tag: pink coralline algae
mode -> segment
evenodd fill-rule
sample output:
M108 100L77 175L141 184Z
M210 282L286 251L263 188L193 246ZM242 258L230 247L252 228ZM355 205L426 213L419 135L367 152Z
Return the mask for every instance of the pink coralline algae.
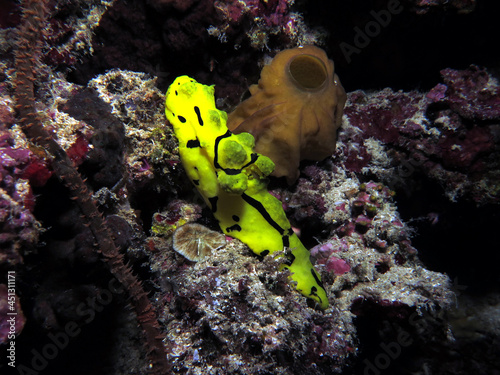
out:
M46 63L57 67L65 66L68 67L74 65L77 59L73 52L68 46L61 45L72 37L73 31L71 26L55 19L51 19L45 35L46 41L51 47L44 55L44 59Z
M73 162L77 166L81 165L85 159L90 149L90 146L88 141L83 135L79 135L75 141L66 151L68 155Z
M445 84L439 84L428 93L427 97L436 102L442 102L448 104L452 110L467 119L476 120L491 120L500 118L500 87L497 80L490 75L484 68L473 65L468 69L460 71L451 69L445 69L440 72Z
M471 172L484 170L484 162L478 159L478 155L486 153L494 147L493 134L486 128L481 128L475 127L464 133L462 132L451 135L445 139L441 139L438 143L438 147L442 150L442 158L444 166L454 168L468 168Z
M495 121L500 119L500 87L498 81L484 69L472 65L469 69L461 71L446 69L441 72L444 82L436 85L429 93L395 91L386 89L368 94L361 91L351 92L345 110L346 121L339 136L338 154L345 156L345 166L349 171L374 173L391 187L409 186L413 174L417 171L424 173L446 187L446 194L452 201L463 195L471 196L477 202L499 201L500 195L498 170L499 150L494 143L499 131Z
M327 197L324 203L329 208L322 216L322 225L334 225L328 240L315 246L311 250L311 256L323 274L326 280L352 272L357 273L361 264L372 264L379 273L385 273L394 265L401 266L415 261L416 251L411 244L411 231L401 220L395 210L393 199L395 193L383 184L374 182L358 183L349 179L342 188L343 193L334 201ZM311 183L308 178L300 178L296 193L289 203L292 208L289 214L298 221L298 225L306 225L310 219L303 219L295 214L303 206L316 199L316 195L329 196L328 189L332 189L333 183L333 176L317 168L315 175L323 181L318 184ZM360 257L359 251L366 253Z
M255 0L248 0L244 1L217 1L213 4L217 10L225 15L231 22L239 22L243 17L247 13L251 18L260 17L263 19L267 26L275 26L284 24L288 21L287 16L290 1L282 0L273 0L269 1Z
M241 42L241 28L243 27L252 47L259 50L269 50L273 49L271 41L279 41L280 49L292 48L300 45L315 44L323 37L322 33L308 28L304 22L302 15L292 11L291 7L294 2L289 0L243 0L235 1L219 0L213 4L219 19L208 29L209 34L217 38L224 43L236 38L238 49Z
M330 256L326 262L325 265L325 269L329 272L333 272L334 275L342 275L350 271L351 267L348 262L343 259L335 257L336 256ZM322 264L319 261L318 264Z
M328 272L332 272L336 275L341 275L350 271L351 267L350 266L345 260L338 258L334 257L330 257L327 262L326 265L326 269Z
M476 0L413 0L409 1L418 14L423 14L434 8L443 8L447 9L449 8L454 9L460 13L467 13L472 12L475 8L476 4Z
M201 208L199 205L175 199L169 203L165 212L158 212L153 215L153 221L151 231L157 235L170 235L178 228L187 223L193 222L201 217Z
M30 183L36 185L43 185L51 175L44 161L35 156L29 149L21 147L15 145L11 131L4 129L7 124L3 123L0 126L0 247L0 264L6 262L14 265L23 261L21 250L25 251L37 243L40 226L33 214L35 199Z
M341 275L349 272L351 268L348 262L345 260L333 255L334 253L342 251L342 247L337 244L338 248L332 243L328 242L327 243L321 244L314 247L310 250L312 256L316 261L316 265L321 265L325 266L326 271L334 274L335 275ZM346 249L344 247L344 252Z

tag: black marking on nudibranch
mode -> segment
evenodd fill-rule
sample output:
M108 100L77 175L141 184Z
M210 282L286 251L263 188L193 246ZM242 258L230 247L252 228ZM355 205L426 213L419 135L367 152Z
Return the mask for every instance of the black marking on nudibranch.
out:
M269 214L261 202L260 202L255 199L244 193L242 193L241 198L257 210L266 221L275 229L282 235L285 232L283 228L275 221L273 219Z
M312 286L311 289L310 295L317 296L317 290L316 286Z
M240 219L237 215L233 215L232 218L234 221L239 222Z
M287 261L283 263L289 267L292 265L295 260L296 257L292 254L294 253L287 253L286 256Z
M263 250L259 255L261 256L265 256L269 254L270 252L270 251L266 249L267 250Z
M236 231L239 232L242 230L241 226L237 224L234 224L234 225L230 227L226 227L226 232Z
M216 196L208 198L208 202L209 201L212 208L212 212L215 213L217 210L217 206L218 198L219 197Z
M194 148L201 147L201 145L198 139L194 139L196 140L189 140L186 145L187 148Z
M200 110L198 106L194 106L194 110L198 118L198 121L200 125L201 126L205 125L204 124L203 120L201 116Z
M199 186L199 179L195 179L194 178L193 183L195 186Z
M317 291L318 289L314 286L312 286L311 289L310 296L314 296L318 299L320 304L322 304L322 299L318 296Z
M235 168L224 168L219 164L218 160L218 156L219 144L222 139L229 137L233 134L228 130L226 133L216 138L214 149L214 164L215 168L224 171L228 175L236 175L242 172L246 168L252 164L256 162L259 156L257 153L252 153L250 156L250 160L248 163L237 169Z
M185 123L186 121L186 119L182 116L179 115L178 118L181 123Z
M311 273L317 284L323 288L324 290L324 287L321 281L318 277L314 269L312 267L311 269Z
M228 175L236 175L241 173L241 169L224 168L219 168L223 171Z
M232 135L231 131L227 130L227 132L222 135L218 136L215 140L214 145L214 167L217 169L222 169L222 168L218 162L218 154L219 144L222 139L230 137Z
M252 153L251 155L251 159L249 163L244 166L243 168L245 168L253 163L255 163L257 160L259 156L257 153Z
M289 237L290 236L286 235L284 236L283 237L283 246L288 248L290 245Z
M177 90L175 90L175 94L177 97L178 93Z

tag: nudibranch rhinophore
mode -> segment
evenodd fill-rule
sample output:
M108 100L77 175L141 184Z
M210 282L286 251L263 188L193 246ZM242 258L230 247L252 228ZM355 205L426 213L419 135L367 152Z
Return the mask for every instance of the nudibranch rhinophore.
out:
M334 64L322 49L314 46L305 46L282 51L275 56L271 63L263 68L259 82L249 88L251 96L240 104L228 115L228 128L234 133L249 132L256 138L256 151L271 158L276 165L273 175L279 177L285 176L289 184L294 183L299 175L299 164L301 160L322 160L334 153L336 145L337 131L341 124L343 110L346 100L346 94L334 69Z
M175 79L166 93L166 117L172 125L179 142L179 152L182 164L188 176L200 193L218 221L221 229L226 235L236 238L247 244L252 251L261 256L288 249L287 258L282 267L291 270L291 278L296 284L296 288L305 296L314 300L324 309L328 307L328 299L319 275L310 261L310 254L293 231L282 207L282 203L268 192L267 187L268 181L267 176L274 170L274 163L267 157L254 151L254 137L248 133L233 134L226 126L227 114L215 107L214 87L201 84L186 75Z

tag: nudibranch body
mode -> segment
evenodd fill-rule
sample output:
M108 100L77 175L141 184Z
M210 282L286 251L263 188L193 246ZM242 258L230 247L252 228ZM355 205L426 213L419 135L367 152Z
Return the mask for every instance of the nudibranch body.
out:
M187 76L181 76L174 81L166 93L166 115L178 139L180 157L187 174L211 209L223 232L229 236L236 238L247 244L254 253L263 256L285 249L291 249L283 266L291 271L291 279L296 282L296 288L305 296L314 300L324 309L328 307L328 300L319 275L310 262L310 254L293 231L282 207L282 203L267 191L268 175L274 170L274 164L269 158L254 151L254 138L250 133L233 134L226 128L227 114L215 108L214 87L204 85Z

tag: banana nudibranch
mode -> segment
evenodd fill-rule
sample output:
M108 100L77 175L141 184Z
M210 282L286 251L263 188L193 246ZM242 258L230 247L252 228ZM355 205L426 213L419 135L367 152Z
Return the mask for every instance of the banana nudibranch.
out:
M239 239L255 253L262 256L288 248L290 251L283 266L291 271L291 278L296 284L297 290L305 296L314 300L325 310L328 306L328 299L319 275L310 261L310 254L293 231L282 207L282 203L268 192L267 187L268 181L267 176L274 170L274 164L269 158L254 151L254 138L250 133L232 134L226 126L227 114L215 107L214 87L201 84L187 76L179 76L169 87L166 94L166 117L172 125L179 142L179 151L182 164L188 176L200 193L218 221L221 229L226 235Z

